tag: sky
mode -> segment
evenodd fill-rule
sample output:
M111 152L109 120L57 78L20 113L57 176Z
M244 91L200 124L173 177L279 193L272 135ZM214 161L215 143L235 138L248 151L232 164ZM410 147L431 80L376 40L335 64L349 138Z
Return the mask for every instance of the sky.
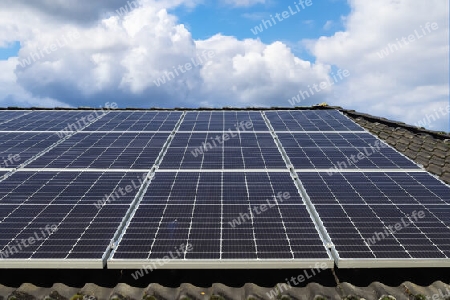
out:
M130 0L2 0L0 6L0 107L16 106L23 107L100 107L115 101L120 108L131 107L287 107L308 106L324 103L449 133L449 0L303 0L285 1L263 0Z

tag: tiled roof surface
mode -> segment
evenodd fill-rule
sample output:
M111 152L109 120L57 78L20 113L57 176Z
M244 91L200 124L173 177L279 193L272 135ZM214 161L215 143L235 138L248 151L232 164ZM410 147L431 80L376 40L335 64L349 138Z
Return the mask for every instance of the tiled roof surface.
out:
M0 285L0 300L40 299L53 300L91 300L112 299L117 300L128 299L144 300L163 299L182 299L186 300L229 299L244 300L255 299L315 299L368 299L393 299L402 300L441 299L450 300L450 274L440 278L446 282L437 281L428 286L420 286L407 281L397 287L391 287L375 281L366 287L357 287L349 283L339 283L332 286L324 286L317 283L310 283L305 287L292 287L280 293L274 298L270 298L267 294L275 288L261 287L252 283L247 283L241 287L231 287L218 283L213 284L207 288L199 287L185 283L175 288L165 287L153 282L144 288L134 287L121 283L111 288L102 287L89 283L80 288L67 286L63 284L55 284L51 287L40 287L25 283L17 288ZM450 184L450 135L410 126L406 124L338 108L364 128L385 141L410 158L423 166L430 172L438 176L445 182ZM404 269L404 278L408 278L409 269ZM328 109L325 107L316 107L316 109ZM393 298L381 297L391 295ZM9 272L6 270L0 270L0 272ZM354 275L355 282L358 276Z
M347 283L343 283L336 287L327 287L314 283L309 284L305 287L299 288L294 287L271 298L267 294L274 289L261 287L253 284L246 284L242 287L238 288L229 287L222 284L214 284L209 288L196 287L190 284L183 284L177 288L169 288L156 284L151 284L145 288L137 288L122 283L112 288L105 288L92 284L87 284L81 288L75 288L60 284L56 284L48 288L37 287L30 284L22 284L18 289L10 288L0 285L0 299L11 300L32 300L36 299L57 300L123 300L127 299L162 300L220 300L281 299L285 300L292 299L312 300L325 299L345 299L349 300L358 299L374 300L383 299L411 300L440 299L450 299L450 285L438 281L428 286L424 287L416 285L410 282L405 282L397 287L390 287L378 282L374 282L367 287L356 287ZM388 295L394 298L381 298Z
M355 112L353 111L341 110L346 114L363 127L380 138L417 163L421 165L428 171L440 177L440 179L450 185L450 135L443 133L435 132L411 126L406 124Z

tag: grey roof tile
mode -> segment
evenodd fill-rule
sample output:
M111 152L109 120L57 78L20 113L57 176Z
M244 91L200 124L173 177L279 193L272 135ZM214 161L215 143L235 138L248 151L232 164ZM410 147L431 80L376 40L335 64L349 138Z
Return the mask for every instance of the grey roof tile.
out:
M440 132L436 132L411 126L403 123L356 112L340 109L352 119L357 119L359 124L385 141L396 148L396 149L422 165L430 172L441 177L444 182L450 183L450 180L446 174L447 168L450 164L450 135Z
M133 299L140 300L148 300L152 299L167 300L189 299L194 300L224 299L231 300L258 299L316 299L320 296L326 299L349 299L350 295L358 299L377 300L384 295L390 295L399 300L420 299L420 295L429 300L435 295L441 296L450 294L450 285L439 280L428 286L420 286L410 282L406 282L396 287L387 286L379 282L374 282L366 287L358 287L345 282L335 286L326 287L316 283L311 283L304 287L289 287L277 284L283 290L279 293L275 293L275 288L261 287L251 283L247 283L243 287L235 288L217 283L207 288L199 287L189 284L182 284L178 287L171 288L152 283L146 288L139 288L121 284L111 288L105 288L91 284L87 284L80 289L57 284L50 288L37 287L30 284L24 284L18 289L11 288L0 285L0 297L7 299L26 300L43 299L62 300L66 299L95 300L129 300ZM269 296L272 290L272 298Z

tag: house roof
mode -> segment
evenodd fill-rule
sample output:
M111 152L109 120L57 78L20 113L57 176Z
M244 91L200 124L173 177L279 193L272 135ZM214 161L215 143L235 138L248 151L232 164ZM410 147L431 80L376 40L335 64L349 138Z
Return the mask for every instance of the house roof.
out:
M374 134L408 157L424 167L429 172L437 176L443 181L450 185L450 135L442 132L432 131L408 125L407 124L373 116L349 110L341 109L341 111L367 130Z
M106 288L93 284L87 284L81 288L70 287L63 284L55 284L50 287L40 287L30 284L23 284L18 288L10 288L0 285L0 299L31 300L37 299L58 300L75 300L132 299L141 299L150 300L157 299L172 300L177 299L208 300L223 300L271 299L268 295L274 289L262 287L249 283L239 288L233 288L217 283L208 288L197 287L190 284L182 284L178 287L174 288L165 287L158 284L151 284L143 288L133 287L122 283L110 288ZM388 299L449 299L450 291L450 285L437 281L430 285L423 287L410 282L405 282L396 287L390 287L379 282L374 282L366 287L356 287L345 282L336 287L328 287L313 283L301 288L295 287L282 293L282 296L276 296L272 299L348 299L365 299L369 300ZM388 295L395 298L381 298Z
M201 299L271 299L268 295L273 288L267 287L262 287L252 283L246 283L239 287L230 287L220 283L215 283L206 288L183 283L176 287L166 287L155 283L151 283L145 287L134 287L121 283L109 288L99 286L92 283L88 283L81 287L72 287L57 283L50 287L41 287L26 283L19 285L6 286L1 284L2 275L0 277L0 300L7 299L52 299L56 300L71 299L87 299L91 300L98 299ZM338 109L348 116L361 126L389 144L405 155L419 164L446 183L450 185L450 135L446 133L433 131L408 125L404 123L336 107L315 106L307 108L302 107L297 109ZM278 295L278 299L379 299L384 295L390 295L398 299L450 299L450 277L444 275L446 270L435 271L427 269L423 274L433 274L447 283L438 280L427 286L422 286L406 281L397 286L388 286L378 281L374 281L365 287L358 287L350 283L359 282L361 274L353 273L354 280L347 278L346 282L340 283L336 276L336 284L332 286L320 284L313 282L304 287L293 287ZM403 280L409 280L412 270L406 269L400 272ZM267 110L267 108L251 108L251 110ZM396 272L394 276L398 277L400 273ZM288 108L271 108L283 110Z

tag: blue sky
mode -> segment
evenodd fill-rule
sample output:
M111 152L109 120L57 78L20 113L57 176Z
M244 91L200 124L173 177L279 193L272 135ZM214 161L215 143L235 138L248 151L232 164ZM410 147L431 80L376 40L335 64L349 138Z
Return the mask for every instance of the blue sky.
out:
M113 101L120 107L200 107L311 106L322 102L437 130L449 131L449 4L447 0L378 0L311 0L309 7L306 0L281 1L267 0L133 0L88 0L53 2L45 0L17 0L0 2L0 106L59 106L70 107L87 106L98 107ZM255 27L285 11L286 18L254 35ZM422 29L428 31L407 44L399 44L402 38L414 35ZM212 54L200 64L193 63L206 52ZM429 116L437 112L439 117L429 122ZM335 77L344 72L349 76Z
M272 1L263 4L259 3L250 7L231 7L217 2L200 5L193 10L185 7L174 8L173 12L179 19L180 23L185 24L191 32L194 39L206 39L218 33L237 37L239 39L258 38L267 45L276 41L282 41L289 45L298 57L314 62L315 58L299 46L298 42L304 39L315 39L321 36L330 35L337 31L344 29L342 18L350 12L350 6L343 0L326 0L324 1L311 1L312 5L308 6L304 4L305 9L296 1ZM268 20L277 13L281 14L284 11L290 12L289 17L280 22L275 19L277 23L257 35L250 30L260 25L263 20ZM296 5L300 8L300 12L296 9ZM291 10L296 14L292 15Z
M17 57L20 49L20 42L16 41L17 42L12 42L7 45L3 46L5 47L0 48L0 60L6 60L11 57Z

